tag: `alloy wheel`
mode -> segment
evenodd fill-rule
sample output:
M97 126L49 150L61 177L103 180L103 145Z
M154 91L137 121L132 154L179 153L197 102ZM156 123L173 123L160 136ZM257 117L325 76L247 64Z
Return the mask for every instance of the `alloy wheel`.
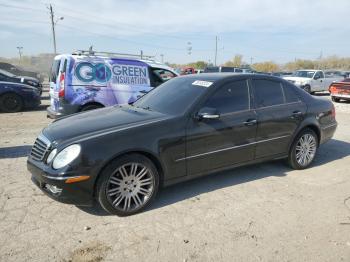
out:
M300 165L305 167L306 166L310 164L314 158L316 153L317 145L316 138L311 134L307 133L300 137L295 149L296 159L299 164Z
M154 192L155 188L155 180L153 172L149 168L144 165L140 163L126 163L115 170L110 177L107 184L106 191L107 198L113 207L118 210L126 212L131 212L135 210L139 209L145 205L149 200Z

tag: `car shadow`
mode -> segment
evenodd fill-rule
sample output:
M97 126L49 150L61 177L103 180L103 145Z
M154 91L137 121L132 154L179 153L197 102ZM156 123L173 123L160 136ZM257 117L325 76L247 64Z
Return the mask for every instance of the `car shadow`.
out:
M293 171L282 160L276 161L278 160L264 163L235 168L228 171L219 172L164 188L160 191L155 201L143 212L151 212L156 209L171 205L184 200L197 197L204 193L211 192L220 189L234 186L272 176L278 177L282 177L286 176L288 172ZM344 158L350 155L350 143L338 140L331 140L320 147L317 155L313 163L310 168L320 166L336 160ZM108 216L109 214L100 207L97 203L92 207L77 207L81 210L90 214L98 216ZM304 171L296 171L300 173Z
M28 156L31 150L32 146L33 145L20 145L22 146L18 146L6 147L0 148L0 159L11 158L15 158L24 157Z
M46 111L47 107L50 107L47 105L42 104L34 108L27 110L25 111Z

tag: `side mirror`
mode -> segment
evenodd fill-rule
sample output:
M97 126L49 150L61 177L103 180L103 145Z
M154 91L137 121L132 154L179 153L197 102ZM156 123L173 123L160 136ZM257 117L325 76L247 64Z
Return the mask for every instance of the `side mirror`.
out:
M198 120L209 119L219 119L220 117L220 115L215 108L203 107L205 108L200 109L200 110L197 114L197 118Z
M314 76L314 80L317 80L321 77L318 76Z

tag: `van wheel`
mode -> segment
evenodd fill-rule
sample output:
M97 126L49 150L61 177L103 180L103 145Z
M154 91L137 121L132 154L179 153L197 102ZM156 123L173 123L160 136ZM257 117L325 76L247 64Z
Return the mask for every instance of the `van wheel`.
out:
M313 161L315 157L317 151L318 145L318 138L315 132L308 128L305 129L297 135L290 149L288 160L288 164L289 164L291 168L301 170L299 169L304 169L308 167Z
M144 156L139 154L129 154L131 155L126 155L111 162L100 175L97 186L97 193L98 201L103 208L108 212L120 216L126 216L134 214L143 210L150 204L157 194L159 185L159 174L155 166L151 160Z
M91 105L89 105L83 106L81 110L80 110L81 112L86 111L88 111L101 108L104 106L93 104Z
M18 95L14 93L9 93L2 95L0 98L0 107L1 111L8 113L12 113L21 111L23 108L23 102L22 98Z

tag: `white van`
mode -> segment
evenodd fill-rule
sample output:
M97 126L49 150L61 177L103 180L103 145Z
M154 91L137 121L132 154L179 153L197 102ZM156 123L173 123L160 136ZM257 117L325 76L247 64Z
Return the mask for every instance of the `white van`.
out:
M179 75L173 69L164 64L149 60L140 59L135 55L128 55L105 53L95 53L91 54L91 51L79 51L78 53L57 55L54 59L50 77L50 94L51 104L47 111L48 117L52 118L56 118L82 111L120 104L132 103L141 96L168 80Z

